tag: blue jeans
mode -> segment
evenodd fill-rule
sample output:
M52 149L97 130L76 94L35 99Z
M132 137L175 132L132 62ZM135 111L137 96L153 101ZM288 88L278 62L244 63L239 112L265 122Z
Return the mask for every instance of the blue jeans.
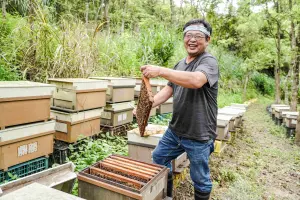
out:
M179 137L175 134L169 129L167 129L164 135L155 149L153 153L153 159L154 163L166 166L170 166L170 161L176 158L184 152L186 152L190 161L190 172L191 178L194 184L195 189L201 192L210 192L212 188L212 183L210 177L210 172L208 164L210 155L214 150L214 144L213 139L203 143L198 141Z

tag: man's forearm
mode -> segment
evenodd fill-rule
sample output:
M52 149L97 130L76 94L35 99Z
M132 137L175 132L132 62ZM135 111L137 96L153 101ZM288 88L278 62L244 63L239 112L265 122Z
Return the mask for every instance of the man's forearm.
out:
M192 72L178 71L166 68L161 68L160 75L158 75L170 81L171 82L186 88L191 88L195 89L200 88L207 82L206 76L201 72Z

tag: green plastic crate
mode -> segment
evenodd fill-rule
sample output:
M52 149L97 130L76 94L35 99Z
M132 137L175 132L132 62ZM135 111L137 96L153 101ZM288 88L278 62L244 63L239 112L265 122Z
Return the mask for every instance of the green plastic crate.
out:
M5 181L10 181L14 178L10 176L9 177L9 173L13 175L11 176L17 176L17 178L25 177L26 176L48 169L48 158L44 157L42 157L22 163L8 168L8 170L4 172L2 171L0 171L0 183L4 182Z

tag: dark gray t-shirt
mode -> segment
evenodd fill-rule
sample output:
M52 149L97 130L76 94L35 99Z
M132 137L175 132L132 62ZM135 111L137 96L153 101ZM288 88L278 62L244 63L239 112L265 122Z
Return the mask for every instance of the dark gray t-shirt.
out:
M205 52L188 64L186 62L186 58L177 63L174 68L175 70L193 72L199 71L205 74L208 80L208 82L198 89L193 89L185 88L170 82L167 84L173 88L173 117L168 127L178 136L184 137L188 139L192 139L202 141L216 138L217 118L217 112L218 108L217 103L218 86L219 72L217 61L211 54Z

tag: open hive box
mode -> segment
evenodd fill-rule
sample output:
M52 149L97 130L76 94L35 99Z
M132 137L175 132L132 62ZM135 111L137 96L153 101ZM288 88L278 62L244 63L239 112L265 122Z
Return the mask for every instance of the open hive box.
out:
M55 135L55 139L71 143L75 142L80 139L98 134L99 132L100 134L100 121L101 113L103 112L103 108L99 108L91 110L83 111L75 113L68 113L55 110L52 110L51 113L56 122L55 131L56 129Z
M139 128L136 128L127 132L128 142L128 153L129 157L145 162L147 162L151 163L152 161L152 153L157 145L158 145L159 141L163 136L167 128L167 126L165 126L149 124L146 128L144 133L144 137L140 136ZM172 166L172 171L176 173L180 173L183 169L189 165L189 161L187 157L187 154L184 152L179 156L171 162Z
M55 86L47 84L25 81L0 81L0 130L6 127L47 120L50 118L50 100L52 96L53 91L55 90Z
M113 200L126 199L130 200L134 199L149 200L161 200L166 196L168 168L158 165L146 163L142 162L118 155L113 155L85 169L78 174L79 187L79 191L78 193L80 197L91 200Z
M104 80L108 81L108 87L106 93L106 101L109 103L116 103L120 102L133 101L134 99L134 89L136 85L136 80L134 79L129 78L109 77L90 77L90 79L99 80Z
M117 126L125 124L130 123L133 121L133 114L132 112L134 108L134 101L129 101L131 102L126 102L111 104L107 104L104 109L104 112L102 112L101 117L101 125L104 126Z
M103 107L106 105L106 94L107 86L108 82L101 80L95 80L79 78L66 78L64 79L48 79L48 82L56 85L56 89L53 96L52 105L56 109L61 109L68 112L85 110Z

